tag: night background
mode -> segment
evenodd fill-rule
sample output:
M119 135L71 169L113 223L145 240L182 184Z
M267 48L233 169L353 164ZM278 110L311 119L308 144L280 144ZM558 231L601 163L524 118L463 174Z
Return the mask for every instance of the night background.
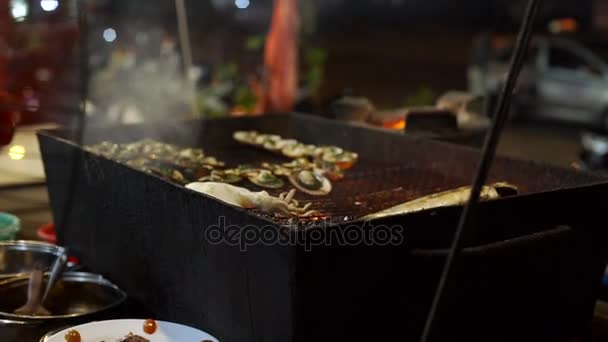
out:
M230 335L250 336L222 341L287 341L266 336L294 329L293 340L353 341L320 334L324 327L354 334L414 330L423 322L415 301L427 299L441 273L401 273L412 265L417 272L444 260L460 208L468 200L481 149L500 107L506 117L489 177L482 189L481 204L475 243L466 249L476 280L464 273L455 293L456 302L474 299L480 306L455 306L456 323L473 326L482 341L485 331L530 328L549 333L573 330L564 342L608 341L608 279L604 198L608 176L608 0L543 0L517 82L507 83L514 43L529 0L0 0L0 216L12 216L10 239L63 243L90 270L108 277L140 303L129 303L124 317L143 308L146 318L169 320ZM383 250L377 245L332 247L322 246L311 260L304 249L264 245L248 251L232 246L210 244L208 232L216 217L232 225L280 222L280 230L305 236L322 225L337 232L347 225L376 222L405 224L407 240ZM49 330L42 324L13 333L11 315L8 326L0 320L0 341L33 342ZM508 106L497 106L507 84L515 85ZM0 273L12 261L0 252ZM373 215L393 209L397 211L385 217ZM312 286L314 295L299 296ZM555 339L513 338L506 341ZM412 204L417 211L401 211Z
M517 31L524 8L525 1L495 0L467 0L461 1L439 0L380 0L358 1L336 0L300 0L303 33L301 38L307 43L324 49L328 56L322 92L324 98L334 98L346 89L371 98L381 106L399 106L409 94L421 88L430 88L437 94L450 89L466 89L466 69L473 40L479 32L492 32L509 35ZM272 0L251 0L244 9L238 9L233 0L188 1L189 15L195 62L207 65L214 65L228 59L238 59L248 37L265 34L271 19ZM93 27L100 32L91 40L100 51L108 47L102 40L101 30L106 26L116 27L119 32L117 42L127 39L122 33L144 27L156 26L174 34L177 28L174 3L170 1L155 1L153 6L147 1L97 1L98 11ZM602 42L599 38L592 13L594 0L573 1L545 1L538 23L538 32L547 32L547 23L556 18L574 18L578 22L581 39L587 39L597 50L602 50Z

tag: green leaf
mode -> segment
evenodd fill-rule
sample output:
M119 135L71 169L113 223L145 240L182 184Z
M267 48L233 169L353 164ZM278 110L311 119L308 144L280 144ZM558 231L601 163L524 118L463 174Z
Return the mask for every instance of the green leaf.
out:
M262 49L265 43L266 37L263 35L254 35L256 36L252 36L248 37L245 43L245 49L248 51L258 51Z

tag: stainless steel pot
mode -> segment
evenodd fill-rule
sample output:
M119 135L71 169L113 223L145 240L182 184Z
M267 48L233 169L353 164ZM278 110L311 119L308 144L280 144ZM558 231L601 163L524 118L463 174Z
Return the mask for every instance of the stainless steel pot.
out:
M81 272L65 272L50 293L44 305L52 314L51 316L39 316L17 315L12 312L25 303L27 299L28 277L23 277L10 279L0 282L0 324L11 325L36 324L58 321L68 325L71 320L99 313L112 309L124 302L127 297L126 293L106 279L99 275Z
M66 250L62 247L42 242L32 241L8 241L6 242L0 242L0 281L6 279L10 278L28 276L30 272L34 269L34 265L39 264L43 266L45 270L49 269L56 257Z

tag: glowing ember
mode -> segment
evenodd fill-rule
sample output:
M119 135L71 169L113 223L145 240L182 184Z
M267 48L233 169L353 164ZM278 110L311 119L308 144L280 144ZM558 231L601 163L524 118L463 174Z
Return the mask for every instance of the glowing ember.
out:
M407 124L405 119L401 119L397 120L388 122L384 122L382 125L384 129L385 128L395 130L405 130Z

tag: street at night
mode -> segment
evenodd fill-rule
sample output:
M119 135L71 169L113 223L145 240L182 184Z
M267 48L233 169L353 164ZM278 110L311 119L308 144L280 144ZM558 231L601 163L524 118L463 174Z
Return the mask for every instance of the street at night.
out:
M608 341L608 230L605 216L608 191L608 2L601 0L127 0L0 0L0 342L127 342L482 341Z

